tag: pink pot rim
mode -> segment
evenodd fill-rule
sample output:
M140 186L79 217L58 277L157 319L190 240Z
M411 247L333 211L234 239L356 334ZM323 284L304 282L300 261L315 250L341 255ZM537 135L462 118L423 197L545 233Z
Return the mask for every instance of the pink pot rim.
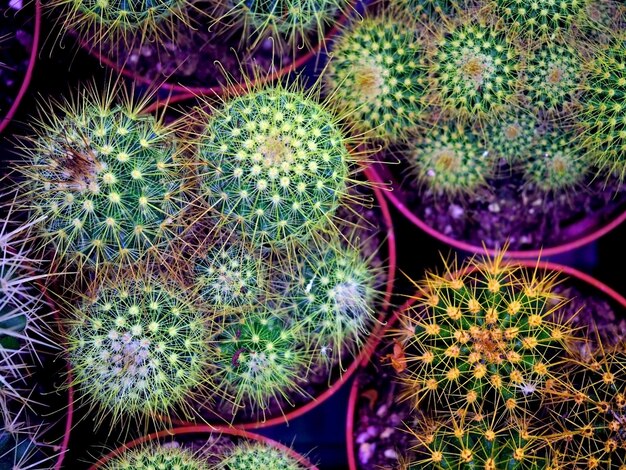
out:
M0 118L0 134L7 127L15 115L22 100L27 91L29 85L32 78L37 57L39 48L41 29L42 6L41 5L40 0L35 0L35 21L33 33L33 40L30 53L29 64L25 74L20 88L11 106L5 116Z
M615 290L592 276L572 267L547 261L539 261L528 259L507 259L507 263L517 265L528 268L549 271L555 271L563 274L568 278L584 282L604 294L623 308L626 309L626 298ZM351 386L348 401L346 420L346 449L349 466L349 470L358 470L356 459L356 451L354 439L354 427L356 415L356 407L358 398L359 384L357 375ZM398 309L394 313L387 326L381 331L377 342L375 346L371 351L372 354L383 339L385 334L396 322L399 318L400 313L405 311L412 306L419 297L416 295L408 300ZM371 359L371 355L362 361L362 366L365 367ZM471 271L472 267L461 270L464 272Z
M146 442L170 436L176 436L192 434L224 434L239 437L264 443L283 451L310 470L319 470L317 466L313 465L308 458L298 453L294 450L282 444L267 437L240 429L223 426L198 425L178 427L168 430L156 432L133 440L119 447L102 457L88 469L91 470L98 470L111 459L125 451L138 446Z
M303 55L299 57L288 65L281 68L265 77L252 81L251 85L254 86L269 83L282 77L301 67L320 53L324 45L338 33L348 20L351 8L355 10L356 0L336 19L334 26L324 35L324 40L313 46ZM182 95L179 97L175 96L168 99L171 104L198 96L212 94L219 95L238 90L247 85L240 83L225 86L219 85L209 87L195 86L186 86L168 82L166 78L157 88L161 90ZM134 81L149 86L153 86L155 82L137 73L120 66L113 60L103 55L100 51L90 47L86 42L80 41L80 46L101 63Z
M577 249L603 236L614 229L626 220L626 210L608 223L579 238L561 244L540 249L524 250L508 250L506 254L507 258L517 259L553 256ZM488 249L459 240L446 235L431 227L410 210L397 194L397 191L391 191L385 191L386 196L392 204L403 216L420 229L441 242L445 244L466 252L479 254L487 252L493 257L498 250ZM369 174L374 182L385 183L373 164L370 168ZM391 181L393 188L398 187L397 181Z

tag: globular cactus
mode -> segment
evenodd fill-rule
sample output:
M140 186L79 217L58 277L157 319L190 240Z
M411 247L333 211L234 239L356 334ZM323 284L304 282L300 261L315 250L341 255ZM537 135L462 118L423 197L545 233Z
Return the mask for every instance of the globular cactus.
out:
M489 123L483 131L483 137L486 148L493 157L500 158L512 165L526 160L533 143L536 137L537 129L537 119L532 113L518 113L511 110Z
M237 321L227 322L220 334L216 338L211 354L211 362L215 368L215 389L217 397L232 403L234 416L238 413L266 415L271 406L280 407L296 395L305 395L301 387L307 374L311 359L306 343L306 337L297 325L290 326L279 310L267 305L264 312L250 312ZM265 307L261 305L256 308L260 310Z
M205 128L197 143L197 156L201 198L208 204L207 218L212 219L220 230L233 231L246 241L256 246L285 247L299 244L322 231L331 231L337 222L335 214L340 205L354 199L349 195L355 158L351 156L346 147L352 143L347 139L334 116L309 93L277 85L256 89L244 95L228 99L222 107L201 118Z
M403 313L398 336L406 357L406 368L401 377L404 387L404 395L415 403L448 403L450 410L495 409L512 416L522 416L536 404L547 381L559 379L558 367L573 336L572 327L559 316L563 302L552 291L556 275L537 270L526 274L519 266L504 263L501 252L497 257L473 260L459 271L451 270L442 276L430 274L421 287L425 296Z
M395 0L396 3L417 19L422 20L435 22L443 18L449 18L460 11L464 0L459 1L451 0Z
M422 116L423 104L421 99L425 92L427 75L423 59L423 46L415 28L411 26L411 19L391 10L384 13L370 16L361 21L355 21L343 31L339 39L334 43L330 63L324 75L326 88L331 101L341 115L345 115L355 130L383 140L400 140L416 128Z
M518 100L520 88L520 54L516 45L503 29L479 18L470 18L459 21L455 21L439 32L429 59L430 82L428 86L432 96L429 104L439 107L445 114L481 121L492 118Z
M84 300L74 308L69 319L63 321L64 341L68 352L74 386L81 396L84 404L97 413L100 418L109 417L113 422L133 420L149 421L158 417L167 417L189 409L197 394L212 381L207 371L208 345L213 333L210 317L206 317L196 303L188 299L177 283L163 281L162 277L145 270L136 274L129 274L105 281L96 286L93 298Z
M103 470L171 470L208 470L212 468L206 460L190 450L180 446L171 446L148 444L135 449L129 449L104 464Z
M218 470L248 470L252 469L283 470L305 470L306 467L302 465L292 457L281 450L262 443L242 441L234 446L226 454L217 467Z
M15 166L24 178L20 203L31 211L40 244L48 246L55 260L61 264L77 266L82 275L90 271L131 264L150 256L161 261L177 233L176 217L181 209L184 178L172 129L153 116L141 114L147 102L135 100L131 93L116 85L101 97L95 87L83 89L72 101L54 102L47 108L40 109L40 120L33 127L32 134L24 139L23 152L26 160Z
M590 169L590 165L585 155L576 144L575 136L561 130L552 130L537 138L527 151L527 160L524 173L526 182L545 192L561 193L583 185Z
M408 158L410 164L419 184L436 193L448 196L455 195L466 195L474 193L480 188L487 185L487 179L494 174L494 159L485 146L480 135L468 127L455 122L434 126L431 130L410 143Z

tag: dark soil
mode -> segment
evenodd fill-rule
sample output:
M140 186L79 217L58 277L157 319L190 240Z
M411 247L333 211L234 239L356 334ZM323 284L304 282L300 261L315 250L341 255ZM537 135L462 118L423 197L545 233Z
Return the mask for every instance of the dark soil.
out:
M0 0L0 120L4 117L13 104L21 86L29 65L33 40L34 14L33 2L10 0ZM25 6L21 10L22 2Z
M396 181L400 181L399 196L415 214L429 226L448 237L480 247L484 243L489 249L499 249L508 239L511 250L529 250L555 246L572 241L600 228L611 221L626 209L626 188L613 178L606 180L602 177L595 178L591 175L587 184L561 194L550 194L524 183L519 173L504 169L498 177L488 181L488 189L479 191L470 198L447 198L418 187L415 178L410 175L395 174ZM388 165L390 171L395 172L398 165Z
M381 360L387 354L391 353L393 345L388 339L378 349L369 366L357 376L358 396L355 411L353 436L358 470L398 470L399 459L408 454L415 443L411 435L405 431L405 424L411 425L411 420L417 421L416 413L412 413L410 401L399 402L397 395L400 389L399 377L389 363ZM556 293L573 299L558 311L566 318L571 318L573 327L589 327L596 324L602 338L608 342L603 344L613 344L626 337L626 319L622 317L618 318L619 306L612 303L608 298L593 291L589 285L567 281L555 288Z

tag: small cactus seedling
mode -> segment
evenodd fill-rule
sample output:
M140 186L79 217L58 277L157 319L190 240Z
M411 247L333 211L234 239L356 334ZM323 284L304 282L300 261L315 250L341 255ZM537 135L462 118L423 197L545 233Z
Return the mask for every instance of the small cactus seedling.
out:
M411 144L412 148L409 155L409 162L413 167L412 171L416 174L418 182L427 189L446 195L464 195L471 194L487 184L487 179L494 173L494 160L486 148L479 135L467 127L457 123L446 125L433 126L430 132L418 138Z
M450 410L470 410L476 407L506 410L512 416L522 416L540 395L547 380L557 378L557 368L574 333L566 321L557 320L563 301L552 305L548 302L559 298L551 291L555 281L555 275L537 271L528 274L518 266L503 263L503 252L493 259L474 259L460 271L450 270L444 277L430 274L423 285L424 299L403 314L399 337L405 349L407 368L402 379L405 387L404 394L415 402L439 403L443 400L450 405Z
M169 415L178 410L188 408L189 402L212 378L206 373L208 346L212 332L209 321L193 302L187 299L176 284L169 284L158 277L144 273L131 275L121 280L106 281L97 287L93 299L87 299L75 309L72 318L64 321L64 332L73 378L73 384L80 393L85 404L99 413L101 419L108 415L115 422L129 418L143 420Z
M317 103L312 95L278 85L254 90L247 94L227 100L221 109L214 109L212 116L204 116L205 129L198 142L198 154L201 196L213 210L207 214L215 220L218 227L235 230L245 241L257 246L264 245L283 247L300 243L321 231L332 229L336 210L348 198L353 159L346 147L349 143L338 124L337 118L328 112L325 105Z
M330 99L340 113L346 116L356 130L363 133L371 132L372 136L386 140L396 140L406 137L407 133L416 128L422 114L421 98L425 91L427 75L422 57L423 48L415 28L411 28L411 20L390 11L381 15L354 22L343 31L342 35L334 44L330 64L325 74L326 85Z
M207 461L189 450L179 446L167 446L150 444L134 449L127 450L116 457L108 461L101 469L105 470L209 470L212 468Z
M233 416L242 410L247 414L266 413L273 401L279 406L285 401L289 401L294 394L305 394L300 386L307 373L310 361L308 352L304 344L305 338L296 326L291 326L277 316L281 313L276 311L276 316L251 313L247 315L238 322L227 323L224 329L216 338L216 346L213 352L214 356L211 361L216 367L216 394L231 401L234 407Z
M243 441L228 451L226 456L217 466L217 470L249 470L253 469L274 470L305 470L304 466L281 450L262 443Z
M499 113L519 98L520 81L519 70L519 53L515 45L503 29L484 21L470 18L447 26L437 41L429 61L431 79L429 85L432 95L432 104L441 108L444 113L473 120L492 119L494 113Z
M563 192L582 185L590 167L587 160L580 150L573 135L557 130L553 130L538 138L527 151L528 159L525 170L525 176L526 182L545 192Z
M56 260L66 264L77 264L80 271L130 264L150 255L160 260L177 233L175 218L181 208L182 172L177 160L177 148L172 130L153 116L141 114L146 102L137 102L124 90L115 86L101 98L95 88L84 89L72 102L54 103L46 110L41 110L40 122L34 126L33 136L26 137L23 150L28 160L15 166L24 177L22 204L31 211L44 244L50 245Z
M531 114L510 111L491 122L483 131L483 136L486 148L493 157L501 158L510 164L514 164L520 161L524 161L528 157L529 151L535 139L537 124L537 120L535 116Z

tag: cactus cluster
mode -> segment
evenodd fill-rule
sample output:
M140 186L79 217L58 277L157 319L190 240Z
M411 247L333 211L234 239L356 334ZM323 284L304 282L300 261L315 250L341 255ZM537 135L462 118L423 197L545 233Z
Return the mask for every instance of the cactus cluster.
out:
M281 450L261 443L243 442L233 448L220 463L218 467L221 470L246 470L255 468L273 470L302 470L303 466L292 457Z

